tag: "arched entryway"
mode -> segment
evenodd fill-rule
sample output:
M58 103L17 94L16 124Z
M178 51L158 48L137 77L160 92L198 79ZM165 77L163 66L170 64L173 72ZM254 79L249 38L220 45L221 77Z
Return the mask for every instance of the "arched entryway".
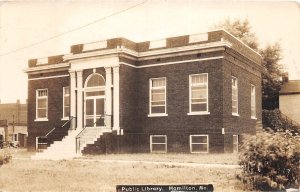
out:
M105 97L105 82L104 77L97 73L93 73L86 79L84 91L84 126L87 127L103 127L104 125Z

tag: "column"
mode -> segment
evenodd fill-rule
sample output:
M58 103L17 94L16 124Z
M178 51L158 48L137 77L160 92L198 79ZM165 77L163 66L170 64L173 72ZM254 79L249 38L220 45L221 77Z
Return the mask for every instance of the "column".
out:
M75 93L76 85L76 76L75 71L73 71L69 70L70 76L70 113L71 119L72 117L75 118L76 116L76 91ZM76 129L76 125L75 120L77 119L73 119L72 118L70 128L72 129Z
M105 122L106 128L112 128L112 121L111 123L112 115L112 76L111 67L105 67L106 76L105 93Z
M77 128L82 129L83 127L83 98L82 83L83 85L82 80L82 70L78 71L76 71L77 77Z
M119 121L119 66L115 66L117 67L113 67L113 100L113 128L115 131L116 129L119 135L120 130Z

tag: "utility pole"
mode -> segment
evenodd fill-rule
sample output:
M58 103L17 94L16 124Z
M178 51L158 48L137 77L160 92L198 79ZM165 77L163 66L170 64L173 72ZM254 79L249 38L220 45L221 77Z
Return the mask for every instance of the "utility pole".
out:
M14 139L14 131L15 133L14 124L14 120L15 116L13 114L13 119L12 126L13 130L13 134L12 138L13 136L12 140L14 141L15 137Z

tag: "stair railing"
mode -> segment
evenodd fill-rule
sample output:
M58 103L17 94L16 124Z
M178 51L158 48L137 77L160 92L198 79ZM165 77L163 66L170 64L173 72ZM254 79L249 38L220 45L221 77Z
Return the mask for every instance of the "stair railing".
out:
M298 130L294 130L299 133L300 133L300 124L297 122L291 119L291 118L284 114L279 110L280 114L283 119L285 119L288 124L289 128L295 128Z
M80 152L81 144L81 140L80 142L81 135L86 129L88 125L84 125L86 126L77 134L76 139L76 153ZM105 115L101 115L98 120L95 121L92 125L93 128L95 124L101 120L99 119L104 119L106 115L107 116L113 116L111 115L103 114ZM105 120L104 122L104 126L106 126L105 124Z
M39 139L37 139L37 148L38 152L41 146L42 149L46 149L48 144L47 139L50 134L56 129L57 129L57 127L55 127L53 128L43 136L39 136L38 138L42 138L42 141L44 142L39 142ZM74 116L70 116L69 120L67 121L61 126L58 128L63 128L64 127L75 118Z

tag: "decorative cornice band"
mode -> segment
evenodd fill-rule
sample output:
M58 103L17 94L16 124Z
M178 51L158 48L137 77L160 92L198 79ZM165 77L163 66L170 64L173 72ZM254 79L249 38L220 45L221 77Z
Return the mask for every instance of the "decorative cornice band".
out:
M47 79L56 78L64 77L68 77L70 75L58 75L54 76L42 77L35 78L31 78L27 79L30 81L35 80Z
M230 42L226 41L216 41L218 42L213 42L201 44L191 45L180 47L164 49L148 51L144 52L137 52L124 47L118 47L114 49L96 51L77 54L70 54L66 55L63 57L64 61L74 60L77 59L89 57L93 57L107 55L123 53L134 56L135 57L139 60L140 58L145 57L164 54L180 52L196 50L197 49L204 49L216 47L231 47L232 45Z
M131 64L129 64L125 62L121 62L119 63L125 65L135 68L142 68L153 67L167 65L177 64L186 63L201 61L213 60L225 58L222 56L216 56L218 57L213 57L197 59L187 60L180 61L168 62L163 63L149 64L140 66L136 66Z
M69 63L58 63L60 64L55 64L43 66L34 67L32 68L28 68L23 71L26 73L31 73L29 72L39 71L53 69L67 67L71 66L70 65Z

